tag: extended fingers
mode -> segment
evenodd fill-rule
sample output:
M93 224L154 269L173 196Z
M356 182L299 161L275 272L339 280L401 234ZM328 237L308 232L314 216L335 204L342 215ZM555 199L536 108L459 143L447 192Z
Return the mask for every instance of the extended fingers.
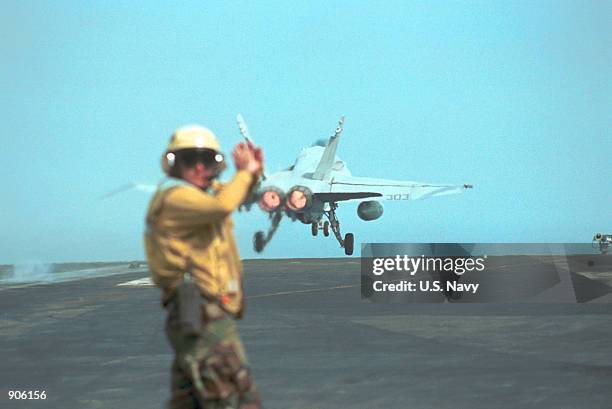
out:
M264 158L263 154L263 150L259 147L256 147L253 152L254 154L255 159L259 162L263 162Z

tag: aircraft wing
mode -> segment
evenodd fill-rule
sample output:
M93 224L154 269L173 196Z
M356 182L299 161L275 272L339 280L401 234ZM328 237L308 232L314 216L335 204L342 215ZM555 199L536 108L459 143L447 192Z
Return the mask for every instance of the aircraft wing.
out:
M335 202L360 199L375 197L380 197L383 195L381 193L371 192L348 192L340 193L342 192L333 193L315 193L314 196L317 199L323 202Z
M152 193L156 191L157 185L152 184L134 183L130 183L125 185L124 185L113 190L101 196L100 195L100 199L105 199L124 192L131 190L137 190L148 193Z
M460 185L427 183L356 177L347 177L345 178L335 178L330 181L330 192L322 195L327 195L331 198L337 197L341 200L347 200L360 199L368 197L377 197L381 200L391 200L396 201L424 199L429 197L453 194L462 193L467 189L472 188L472 185L466 184ZM315 195L321 195L320 192Z

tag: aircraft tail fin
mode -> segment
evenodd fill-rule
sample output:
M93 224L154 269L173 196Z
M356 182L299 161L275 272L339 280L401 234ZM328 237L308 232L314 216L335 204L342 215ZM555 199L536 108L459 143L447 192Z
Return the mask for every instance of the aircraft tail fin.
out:
M240 133L247 142L252 142L248 128L244 119L243 116L239 113L236 118Z
M245 141L249 143L253 143L249 130L243 117L242 114L238 113L236 119L239 130ZM264 181L266 177L265 171L261 176Z
M339 142L339 138L343 130L344 116L341 116L335 131L334 135L331 136L328 141L320 161L315 171L312 176L312 179L319 180L323 180L326 174L332 167L334 163L337 147Z

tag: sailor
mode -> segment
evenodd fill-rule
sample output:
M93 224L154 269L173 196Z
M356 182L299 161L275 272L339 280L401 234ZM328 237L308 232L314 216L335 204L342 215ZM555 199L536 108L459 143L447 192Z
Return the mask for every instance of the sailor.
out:
M259 409L261 405L235 322L243 313L242 265L232 231L233 224L230 216L248 196L263 170L262 150L249 143L238 144L231 153L237 170L233 178L224 185L216 180L227 164L215 135L204 127L194 125L180 128L172 136L168 146L162 157L162 167L168 178L161 182L150 204L146 218L145 248L149 268L154 282L162 291L162 304L167 310L166 333L175 354L171 370L171 396L166 408L209 408Z

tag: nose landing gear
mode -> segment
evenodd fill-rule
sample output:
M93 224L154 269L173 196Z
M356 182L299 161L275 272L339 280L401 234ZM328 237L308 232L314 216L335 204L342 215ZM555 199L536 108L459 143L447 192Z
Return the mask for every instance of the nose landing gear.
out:
M323 230L323 236L328 237L330 233L330 225L329 221L318 221L320 222L315 222L311 223L311 231L312 235L316 237L318 234L318 230Z

